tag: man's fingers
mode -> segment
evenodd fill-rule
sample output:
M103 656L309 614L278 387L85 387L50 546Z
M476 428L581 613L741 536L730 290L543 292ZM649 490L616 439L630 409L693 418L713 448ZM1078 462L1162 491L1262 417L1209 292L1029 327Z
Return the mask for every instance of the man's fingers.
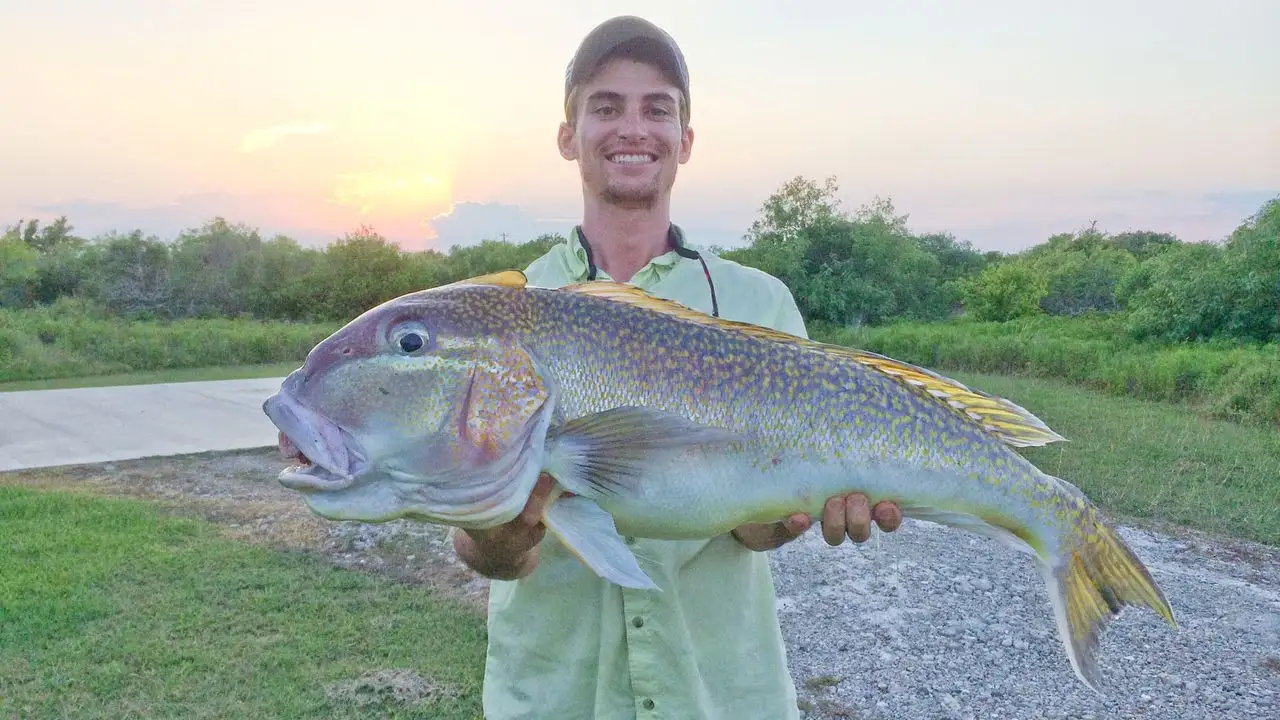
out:
M865 542L870 536L871 514L869 504L864 494L854 493L846 497L845 504L845 518L846 532L851 540L857 543Z
M884 531L891 532L899 528L903 520L903 516L899 507L891 501L881 501L871 508L865 494L856 492L843 496L835 496L828 499L824 506L822 521L822 532L824 539L829 545L836 546L841 544L846 536L855 543L865 543L870 537L873 522Z
M811 520L807 514L801 513L796 513L789 516L783 523L783 527L791 536L796 537L808 530L811 525Z
M542 473L537 480L524 509L519 516L522 523L532 526L541 522L548 496L555 483L554 477L546 473Z
M824 540L831 546L839 546L844 540L845 536L846 522L845 498L841 496L836 496L828 499L824 506L824 510L822 522L822 532Z
M882 501L877 504L873 510L873 517L876 523L883 531L892 532L900 527L903 517L899 508L893 503L886 501Z

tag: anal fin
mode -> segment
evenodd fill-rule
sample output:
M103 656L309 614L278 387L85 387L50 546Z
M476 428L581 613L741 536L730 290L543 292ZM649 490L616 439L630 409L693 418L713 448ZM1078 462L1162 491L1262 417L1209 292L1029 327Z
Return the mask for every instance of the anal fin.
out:
M897 503L904 517L931 522L966 531L995 540L1005 547L1035 557L1040 558L1039 543L1029 530L1014 521L994 515L983 517L969 512L901 501Z
M578 496L562 497L556 499L544 513L543 522L562 544L598 575L621 586L630 588L660 590L639 566L637 559L618 534L612 517L589 498Z

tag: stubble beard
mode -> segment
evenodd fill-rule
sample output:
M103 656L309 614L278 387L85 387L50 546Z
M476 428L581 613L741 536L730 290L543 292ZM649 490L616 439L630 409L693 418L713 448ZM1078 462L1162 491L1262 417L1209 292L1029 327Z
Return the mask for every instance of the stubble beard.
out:
M606 181L598 195L603 202L618 208L630 210L650 210L658 205L665 191L670 190L670 182L660 173L651 182L639 187L624 185L615 185Z
M649 210L656 206L660 193L655 185L637 189L620 189L607 186L600 194L601 199L605 202L616 207L631 210Z

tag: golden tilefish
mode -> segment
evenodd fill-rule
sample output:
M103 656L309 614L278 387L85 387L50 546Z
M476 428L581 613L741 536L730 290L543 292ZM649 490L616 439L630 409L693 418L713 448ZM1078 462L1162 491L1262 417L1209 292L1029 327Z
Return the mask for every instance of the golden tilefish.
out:
M621 536L679 539L714 537L745 523L774 522L799 511L820 519L826 498L855 491L898 504L904 515L974 532L1032 556L1043 576L1065 652L1081 681L1098 690L1097 635L1126 606L1147 606L1176 629L1172 608L1144 565L1087 497L1075 485L1042 472L1015 450L1064 439L1025 409L925 369L873 353L804 339L762 327L714 318L622 283L593 281L558 289L530 287L522 273L510 270L405 295L366 311L317 345L263 407L280 432L281 450L300 462L279 475L280 483L301 493L314 513L329 519L381 522L405 518L465 528L489 528L514 519L543 471L558 481L543 519L550 533L600 576L626 587L656 589Z

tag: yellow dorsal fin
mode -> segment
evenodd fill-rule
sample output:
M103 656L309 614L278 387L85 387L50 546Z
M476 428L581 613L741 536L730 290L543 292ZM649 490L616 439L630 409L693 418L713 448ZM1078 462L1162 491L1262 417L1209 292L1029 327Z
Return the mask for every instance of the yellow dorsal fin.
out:
M524 288L527 284L527 278L521 270L503 270L449 283L445 286L482 285L490 285L515 288Z
M806 339L759 325L716 318L679 303L657 297L634 285L609 281L589 281L562 287L563 291L579 293L637 306L686 320L774 342L784 343L855 362L893 378L902 384L965 416L1013 447L1039 446L1065 439L1030 412L1009 400L970 389L957 381L929 370L868 351Z

